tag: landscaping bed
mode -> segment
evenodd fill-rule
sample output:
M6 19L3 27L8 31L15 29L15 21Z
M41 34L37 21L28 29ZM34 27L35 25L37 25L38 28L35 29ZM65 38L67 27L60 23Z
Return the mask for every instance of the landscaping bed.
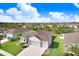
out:
M3 43L1 48L0 46L0 50L1 49L13 55L16 55L22 51L24 49L19 45L17 45L17 41L10 41Z
M54 38L51 40L53 41L49 48L44 52L42 56L63 56L64 54L64 43L62 38L61 40L59 35L54 35Z

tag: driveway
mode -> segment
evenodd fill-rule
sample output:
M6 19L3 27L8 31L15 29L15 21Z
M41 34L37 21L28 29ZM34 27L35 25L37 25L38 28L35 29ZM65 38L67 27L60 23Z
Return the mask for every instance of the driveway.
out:
M46 49L47 48L43 48L36 46L31 45L27 48L26 48L16 56L41 56L44 52Z

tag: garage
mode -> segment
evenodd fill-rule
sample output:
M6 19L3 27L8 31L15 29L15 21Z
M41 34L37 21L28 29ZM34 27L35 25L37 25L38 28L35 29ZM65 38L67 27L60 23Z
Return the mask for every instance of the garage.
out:
M40 40L34 36L31 36L29 39L29 45L40 46L38 47L42 46L40 44Z

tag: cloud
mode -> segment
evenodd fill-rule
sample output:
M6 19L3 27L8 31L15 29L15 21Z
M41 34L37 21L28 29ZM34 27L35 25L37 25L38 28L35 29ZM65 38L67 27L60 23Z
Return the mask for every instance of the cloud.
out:
M70 14L66 14L62 12L49 12L49 16L47 17L43 17L37 10L37 9L29 4L24 3L20 3L16 5L18 6L14 8L9 8L7 11L6 9L4 13L4 10L0 9L0 22L72 22L76 21L79 22L79 19L78 21L79 17L78 18L79 15Z
M24 3L20 3L19 5L18 3L18 6L23 13L27 16L33 17L37 17L40 16L40 15L37 10L37 9L33 7L29 4Z
M0 14L4 14L4 10L0 9Z
M33 7L29 4L23 3L19 3L18 5L17 3L17 8L9 8L7 11L6 9L4 13L4 10L0 10L0 14L1 12L0 17L0 22L50 22L50 18L46 17L43 17L39 14L41 13L38 13L37 9ZM20 9L17 9L18 8Z
M79 7L79 3L74 3L74 4L78 9Z
M11 17L9 16L1 15L0 13L0 22L12 22L13 21Z
M74 22L75 21L74 16L75 15L69 14L71 15L67 14L66 14L62 12L49 12L50 17L51 15L51 20L52 18L54 22Z
M75 16L75 22L79 22L79 15L75 15L74 18Z
M15 15L19 15L21 13L18 9L17 11L17 8L11 8L7 10L6 9L6 13L13 16Z

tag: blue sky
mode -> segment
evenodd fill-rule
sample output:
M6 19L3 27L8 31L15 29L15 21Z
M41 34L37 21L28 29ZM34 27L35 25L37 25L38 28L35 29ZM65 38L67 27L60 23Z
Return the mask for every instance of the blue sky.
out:
M70 13L75 14L73 13L79 14L79 8L76 8L75 4L74 6L73 3L31 3L31 6L35 7L36 9L37 7L38 12L44 15L48 14L50 11L57 12L62 12L67 13L70 14L68 13L72 14ZM10 8L15 7L17 8L17 4L15 3L0 3L0 9L2 9L6 10Z
M31 3L31 4L26 4L27 6L25 6L22 4L21 5L19 4L19 8L17 3L0 3L0 9L1 9L1 13L3 11L4 12L4 16L6 16L9 15L10 18L12 18L13 16L12 16L13 14L10 14L12 10L13 13L14 11L21 11L22 13L21 14L24 15L24 16L21 16L21 17L24 17L25 19L27 19L28 17L25 18L24 16L26 16L29 15L29 17L30 17L30 12L33 12L35 14L36 13L36 15L34 16L34 19L38 19L38 17L35 17L37 14L40 14L40 17L44 19L47 18L47 19L50 19L50 23L52 21L54 22L54 20L56 21L59 21L59 22L63 20L64 23L65 19L64 17L66 17L67 18L67 22L69 18L71 18L72 19L71 21L73 20L74 21L73 19L76 19L76 16L78 18L79 15L79 7L78 4L73 4L73 3ZM57 15L58 17L60 17L60 18L57 18L53 16ZM9 10L10 11L10 13L7 13L7 10ZM24 8L26 11L23 10L22 8ZM57 20L57 19L61 19L61 20ZM29 9L30 11L26 10ZM30 9L33 9L33 10L30 10ZM25 8L28 7L27 9ZM30 8L28 6L30 6ZM11 8L13 8L13 10ZM31 16L33 16L32 14ZM68 17L69 15L70 17ZM74 18L73 16L75 16ZM33 17L31 17L32 19ZM28 20L28 22L30 21ZM27 21L27 20L24 20ZM13 11L13 10L15 10ZM62 15L64 15L62 16ZM53 20L53 19L55 19ZM77 20L79 20L77 19ZM24 7L23 7L24 6ZM10 10L9 9L10 9ZM29 12L29 13L28 13ZM26 13L26 14L25 13ZM2 15L2 14L1 14ZM68 17L68 18L67 18ZM15 19L15 18L14 19ZM29 18L30 19L30 18ZM35 20L34 20L35 21ZM41 20L40 21L41 21ZM70 20L69 20L70 21Z
M33 4L30 4L35 7L36 7L39 12L42 13L47 13L51 11L58 12L71 13L78 13L79 15L79 8L75 8L77 7L71 3L37 3Z

